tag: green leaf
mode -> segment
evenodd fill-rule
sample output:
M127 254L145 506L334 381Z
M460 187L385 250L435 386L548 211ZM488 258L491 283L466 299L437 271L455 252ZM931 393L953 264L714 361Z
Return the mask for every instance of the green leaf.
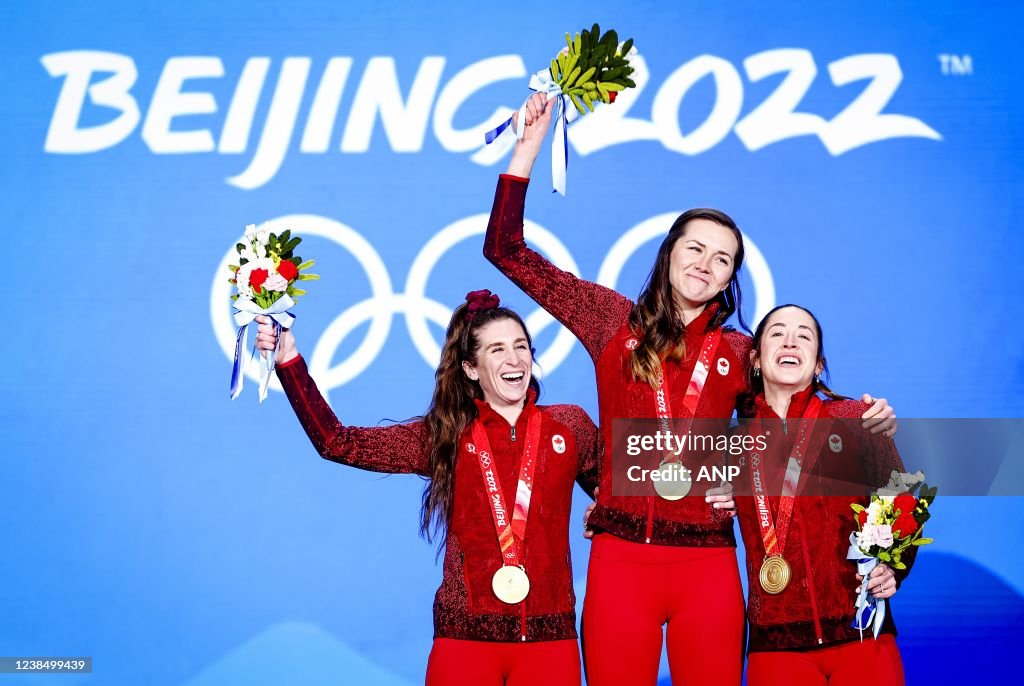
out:
M229 270L233 273L237 272L240 268L240 266L238 265L229 265Z
M633 46L634 42L632 38L630 38L623 44L622 51L622 55L625 56L629 53L630 50Z
M320 276L316 274L299 274L295 280L303 281L314 280L319 280Z
M877 556L880 561L887 562L891 561L891 556L886 551L880 551Z
M283 245L282 250L283 253L289 253L293 251L302 241L301 236L293 238Z
M315 264L315 260L308 260L298 265L298 269L301 270L307 269Z
M934 539L930 538L921 538L914 541L912 545L918 546L930 544L934 542Z
M233 295L231 295L230 298L233 301L237 301L237 300L239 297L238 293Z
M246 246L242 243L237 243L236 245L236 249L240 254L242 250L244 250Z
M867 509L863 506L859 504L855 503L851 503L851 508L855 513L859 513L864 510Z
M893 563L892 567L897 570L903 570L907 569L906 563L898 562L894 564Z

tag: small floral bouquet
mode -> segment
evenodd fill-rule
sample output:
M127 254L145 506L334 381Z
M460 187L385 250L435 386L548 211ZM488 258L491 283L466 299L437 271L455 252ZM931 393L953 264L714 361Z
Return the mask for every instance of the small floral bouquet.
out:
M596 102L613 103L620 91L637 86L630 76L634 71L629 61L637 52L631 39L619 44L616 30L610 30L603 34L596 22L590 30L584 29L573 36L565 33L566 46L551 61L550 67L539 71L531 77L529 86L533 91L545 93L548 101L556 100L554 143L552 147L552 173L554 190L565 196L565 183L568 158L567 125L576 118L594 110ZM513 118L509 119L485 135L486 144L491 144L511 129ZM515 139L521 139L525 131L526 107L525 103L519 111ZM569 111L569 101L575 106L575 111ZM510 144L513 139L506 135L505 140Z
M857 561L858 571L864 578L856 605L856 614L853 625L861 631L870 626L877 637L885 616L884 599L874 598L867 593L867 576L880 563L885 563L895 570L906 570L906 565L900 558L912 546L920 546L932 543L933 539L923 537L923 525L930 517L930 507L937 495L937 487L927 487L922 471L910 474L893 471L888 485L872 495L868 507L855 503L851 504L855 517L856 531L851 534L847 559Z
M267 315L273 320L279 346L281 328L291 326L295 318L288 310L295 304L295 300L307 292L296 286L296 282L319 279L318 275L302 272L314 264L313 259L305 262L293 252L302 239L291 235L290 228L278 235L251 224L246 226L244 239L235 246L239 256L239 265L228 265L233 275L229 280L238 290L231 297L235 307L234 319L239 328L236 344L231 384L230 397L235 400L241 392L244 380L241 358L247 343L247 329L257 315ZM266 397L271 374L274 370L277 348L264 357L260 369L260 404ZM252 357L256 357L255 346Z

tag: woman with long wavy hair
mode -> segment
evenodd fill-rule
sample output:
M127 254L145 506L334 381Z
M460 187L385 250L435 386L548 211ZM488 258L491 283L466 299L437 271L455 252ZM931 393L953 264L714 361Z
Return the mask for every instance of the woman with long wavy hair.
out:
M742 673L743 605L728 495L708 495L695 489L687 496L652 489L642 497L612 492L613 419L728 420L748 391L746 376L751 338L725 326L732 315L740 316L741 296L739 273L744 257L743 236L732 218L717 209L692 209L675 220L659 249L649 280L636 303L612 290L564 272L527 246L523 238L524 205L530 172L550 124L552 108L545 107L544 95L536 94L527 101L525 135L515 146L507 174L500 175L484 246L484 256L580 339L595 364L603 448L596 507L588 517L594 531L583 616L583 652L590 686L651 685L656 683L666 623L669 663L674 683L739 685ZM874 430L893 430L892 410L880 400L863 414ZM708 458L692 451L687 458Z
M571 405L537 406L539 384L532 375L533 345L522 319L488 291L475 291L454 312L447 330L431 406L420 420L386 427L368 428L342 426L311 378L290 331L282 333L276 370L292 407L317 451L328 460L376 472L417 474L427 479L422 502L421 532L429 539L440 534L444 547L443 579L434 601L434 641L425 675L427 686L457 686L549 684L571 686L581 683L568 533L568 522L574 480L592 495L596 478L596 428L583 409ZM277 342L271 322L262 317L256 344L264 351L274 350Z

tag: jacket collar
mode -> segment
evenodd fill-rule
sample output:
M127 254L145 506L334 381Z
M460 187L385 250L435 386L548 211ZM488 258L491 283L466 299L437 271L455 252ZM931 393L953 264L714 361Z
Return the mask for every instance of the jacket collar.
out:
M814 395L813 383L805 389L794 394L791 399L787 412L787 418L801 418L811 399ZM757 408L757 416L764 418L780 418L775 411L768 403L763 392L756 396L755 401Z

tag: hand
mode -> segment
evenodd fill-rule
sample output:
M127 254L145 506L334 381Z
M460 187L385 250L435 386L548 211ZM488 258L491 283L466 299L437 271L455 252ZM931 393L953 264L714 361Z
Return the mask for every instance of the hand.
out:
M534 93L526 102L526 117L524 137L516 143L507 173L529 179L533 164L538 156L543 142L549 128L555 107L550 104L543 93ZM518 122L518 111L513 116L512 128L516 130Z
M724 510L728 516L733 517L737 515L732 485L727 482L723 482L720 486L707 490L705 501L711 504L713 508Z
M896 593L897 589L895 575L893 571L884 563L879 563L871 572L867 584L868 591L873 597L881 599L890 598ZM857 573L856 577L859 582L863 581L863 576ZM860 587L858 587L856 592L860 593Z
M277 337L272 319L265 315L257 315L255 319L259 325L255 344L265 358L268 352L274 350L277 342ZM295 358L298 354L294 337L289 329L282 329L281 338L281 343L276 360L276 364L281 364Z
M863 428L870 430L872 434L884 433L886 437L893 437L897 431L897 421L895 412L884 398L874 399L870 394L864 394L861 401L871 406L862 416Z
M595 502L590 503L586 509L583 517L584 529L583 537L588 540L593 538L594 534L593 530L590 529L588 525L589 518L591 514L596 507L596 500L599 492L599 488L595 488L594 494Z

